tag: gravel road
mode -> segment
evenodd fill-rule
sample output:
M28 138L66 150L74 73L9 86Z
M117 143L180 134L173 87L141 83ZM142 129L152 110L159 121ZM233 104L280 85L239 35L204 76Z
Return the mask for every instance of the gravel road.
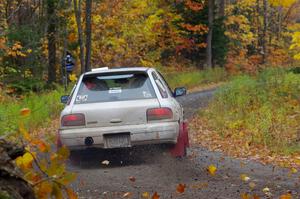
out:
M78 180L71 186L77 191L80 198L122 198L127 192L128 198L141 198L141 194L148 191L151 195L156 191L162 199L167 198L185 198L222 199L241 198L241 193L248 193L255 194L261 198L279 198L280 195L290 192L294 198L300 198L300 173L292 174L287 170L269 165L265 165L249 160L240 160L228 157L220 153L209 151L200 146L197 146L192 143L192 145L188 152L188 158L178 159L170 157L166 149L151 147L138 148L128 152L121 151L117 150L104 153L100 150L84 151L74 155L75 161L67 165L73 171L78 173ZM213 95L214 90L209 90L190 94L179 99L185 109L185 117L190 118L200 109L206 106ZM211 164L217 165L217 172L215 176L209 175L206 169ZM176 193L176 188L179 183L187 185L184 193ZM247 182L241 181L240 174L246 174L251 179ZM266 195L262 190L266 187L270 190ZM109 165L100 164L105 160L109 160ZM250 181L254 187L252 191L249 185Z

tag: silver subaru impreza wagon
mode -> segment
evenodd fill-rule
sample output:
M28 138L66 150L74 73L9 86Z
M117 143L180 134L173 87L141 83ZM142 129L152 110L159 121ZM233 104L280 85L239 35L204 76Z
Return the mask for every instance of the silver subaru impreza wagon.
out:
M102 68L94 69L81 75L69 96L62 96L61 101L65 103L65 107L61 113L60 121L61 121L58 133L58 145L63 145L67 147L71 150L83 149L92 147L109 149L114 148L125 148L137 145L160 144L176 144L178 139L181 124L183 123L183 107L177 102L175 98L186 94L186 89L183 87L176 88L173 93L164 78L157 70L150 68L133 67L131 68L113 68L115 69Z

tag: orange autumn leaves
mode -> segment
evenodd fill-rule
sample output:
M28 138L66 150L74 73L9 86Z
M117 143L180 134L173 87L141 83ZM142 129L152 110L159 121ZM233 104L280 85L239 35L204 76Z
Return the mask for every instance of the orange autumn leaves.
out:
M25 128L22 119L30 116L31 112L30 108L22 108L20 112L21 119L19 127L19 135L26 150L25 154L16 158L15 163L22 171L24 174L24 178L29 184L33 186L35 193L37 198L64 198L77 199L77 194L69 187L70 183L77 179L75 173L68 172L66 168L65 163L69 155L69 151L66 147L62 147L56 150L52 149L51 145L53 145L53 138L48 138L40 137L37 135L31 135Z
M32 111L28 108L24 108L20 110L20 115L23 116L29 116L31 112Z
M184 193L185 191L186 185L184 184L178 184L176 189L177 193Z
M241 199L259 199L261 198L256 195L251 195L247 193L242 193L241 195Z
M26 57L30 54L32 53L32 49L27 49L27 50L22 46L21 42L17 41L11 46L13 47L7 48L4 47L4 43L0 44L0 49L4 49L6 50L6 54L9 56L16 58L17 57ZM2 41L3 43L3 40Z
M194 11L199 11L203 10L204 6L203 3L195 2L196 1L187 0L185 3L186 6L190 9Z

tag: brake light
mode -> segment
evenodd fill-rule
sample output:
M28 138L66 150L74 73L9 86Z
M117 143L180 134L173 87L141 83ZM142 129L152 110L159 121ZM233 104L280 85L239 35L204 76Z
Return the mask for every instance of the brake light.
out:
M63 116L61 122L62 126L84 126L85 124L85 116L82 114L69 114L71 115L67 115Z
M172 119L173 117L173 113L171 109L169 108L154 108L152 109L148 109L147 112L147 119L148 121L155 120Z

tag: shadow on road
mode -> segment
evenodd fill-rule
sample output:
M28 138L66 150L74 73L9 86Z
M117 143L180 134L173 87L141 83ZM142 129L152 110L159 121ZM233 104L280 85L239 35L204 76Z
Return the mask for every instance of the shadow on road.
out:
M152 146L144 146L136 147L128 149L102 149L92 148L84 150L76 151L72 151L70 155L69 167L81 169L93 169L122 167L129 166L147 164L155 163L166 156L170 156L169 153L168 146L150 145Z

